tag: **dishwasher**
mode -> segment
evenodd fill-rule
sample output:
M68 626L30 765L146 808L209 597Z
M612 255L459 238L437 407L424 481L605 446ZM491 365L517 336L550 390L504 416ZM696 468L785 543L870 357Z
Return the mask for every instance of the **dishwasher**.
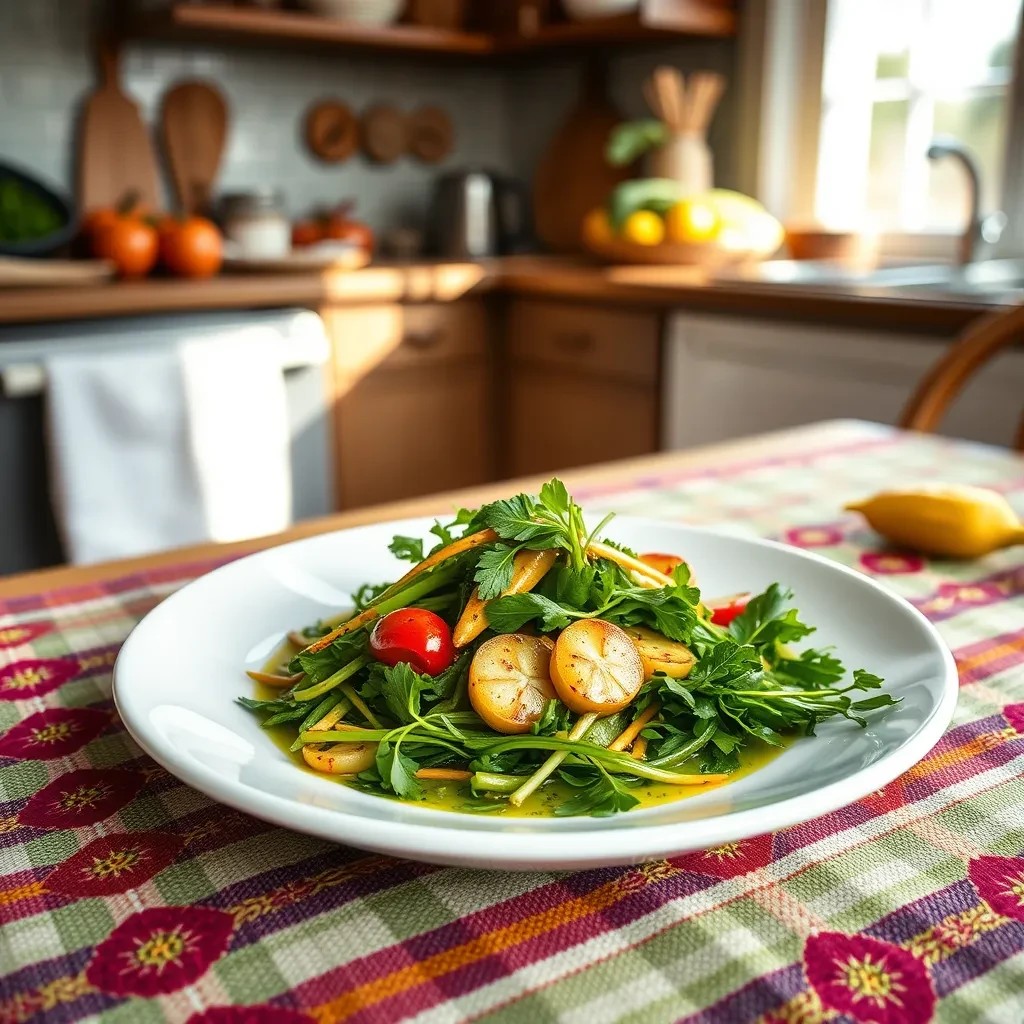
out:
M66 562L53 514L49 488L44 410L46 382L42 361L55 352L109 351L115 348L170 345L186 337L194 337L242 326L271 326L282 331L282 371L285 375L292 470L292 504L294 521L325 515L333 510L332 414L326 376L330 348L316 314L302 309L252 312L154 316L82 321L49 322L42 325L11 325L0 328L0 575L48 567Z

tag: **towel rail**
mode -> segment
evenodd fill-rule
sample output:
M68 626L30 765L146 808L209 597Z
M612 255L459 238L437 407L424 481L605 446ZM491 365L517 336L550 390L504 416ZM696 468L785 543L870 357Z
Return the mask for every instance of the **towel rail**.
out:
M45 368L42 363L28 362L22 363L14 362L0 368L0 393L7 398L18 398L33 397L43 394L45 390L46 378ZM287 372L322 365L325 360L311 353L296 353L293 357L283 359L282 370Z

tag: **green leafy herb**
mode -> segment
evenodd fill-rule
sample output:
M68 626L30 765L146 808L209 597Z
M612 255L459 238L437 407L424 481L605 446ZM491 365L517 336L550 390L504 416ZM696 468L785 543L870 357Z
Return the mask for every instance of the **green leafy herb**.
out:
M474 579L477 584L479 597L484 600L495 598L510 586L512 580L515 557L523 546L513 546L499 542L483 552L478 560Z
M419 538L400 535L395 535L387 549L398 558L407 561L417 564L424 560L423 541Z
M588 815L598 817L602 817L629 810L640 802L630 791L630 787L638 784L640 780L631 780L610 774L601 764L596 764L592 781L575 796L561 804L555 810L555 816Z
M732 621L729 627L729 634L740 643L752 645L759 649L772 645L792 643L813 632L814 628L801 622L795 609L788 606L793 596L791 591L774 582L764 593L751 599L744 611Z
M664 144L669 139L669 128L662 120L647 119L622 123L610 135L606 150L606 159L612 166L625 166L632 163L647 152Z

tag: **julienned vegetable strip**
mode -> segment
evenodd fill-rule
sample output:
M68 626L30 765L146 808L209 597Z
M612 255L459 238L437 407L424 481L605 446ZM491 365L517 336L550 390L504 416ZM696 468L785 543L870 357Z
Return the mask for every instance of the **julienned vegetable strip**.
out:
M293 686L303 678L304 673L297 673L288 675L284 675L251 670L247 670L247 675L253 680L264 685L280 688L289 688Z
M323 650L339 638L364 626L386 613L416 602L420 598L430 593L446 581L440 573L431 575L425 580L414 582L423 573L446 559L438 559L432 556L410 573L388 588L372 605L353 617L349 618L307 647L303 653L315 654ZM463 551L487 541L483 534L477 534L471 545L463 545ZM462 551L451 551L447 558L453 557Z
M619 751L627 749L639 735L642 730L657 714L660 710L660 704L654 702L641 712L633 722L608 746L608 750Z
M592 557L606 559L615 563L630 572L635 574L655 586L660 588L673 586L674 582L672 578L641 561L615 548L601 542L591 542L588 546L588 552Z
M470 771L454 769L436 768L421 768L416 773L416 778L421 780L442 781L453 781L466 782L472 780L474 773Z
M520 806L558 768L568 755L568 751L559 751L549 756L542 766L525 782L509 796L509 802L515 806ZM568 736L568 741L577 741L583 738L599 716L592 712L581 716Z
M740 755L752 742L777 746L833 717L864 725L867 715L896 702L880 690L882 679L858 668L850 677L833 652L801 646L813 629L800 620L788 590L775 583L760 595L730 602L728 617L714 622L683 560L700 552L635 554L602 535L607 518L588 534L582 511L559 480L548 481L535 496L520 493L433 525L434 551L423 537L395 537L388 550L415 565L394 584L364 583L353 596L355 609L288 634L296 655L252 678L278 686L274 699L239 698L268 725L293 730L305 764L371 793L413 801L428 800L438 784L468 812L517 809L562 815L623 813L638 805L653 784L683 788L722 783L741 765Z
M513 557L511 582L499 593L502 597L530 592L538 585L557 560L557 552L553 550L522 550ZM457 648L465 647L478 637L487 628L486 609L489 602L480 598L479 587L475 587L453 631L453 642Z

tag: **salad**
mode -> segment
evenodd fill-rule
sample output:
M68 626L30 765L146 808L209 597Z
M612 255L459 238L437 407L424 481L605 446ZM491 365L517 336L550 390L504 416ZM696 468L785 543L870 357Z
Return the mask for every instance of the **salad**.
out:
M553 478L535 496L519 494L435 523L429 552L420 538L395 536L389 550L414 566L394 583L363 585L354 596L355 610L294 633L269 671L247 673L263 688L259 697L239 699L268 726L286 730L290 747L311 769L333 775L366 792L409 801L430 800L440 793L459 811L518 813L531 804L553 815L609 815L636 807L651 790L681 795L730 780L751 748L776 749L835 715L865 726L865 713L896 703L877 676L858 668L851 675L828 649L790 649L814 630L800 618L785 587L773 583L763 594L705 601L680 555L638 554L604 537L611 515L591 530L562 482Z

